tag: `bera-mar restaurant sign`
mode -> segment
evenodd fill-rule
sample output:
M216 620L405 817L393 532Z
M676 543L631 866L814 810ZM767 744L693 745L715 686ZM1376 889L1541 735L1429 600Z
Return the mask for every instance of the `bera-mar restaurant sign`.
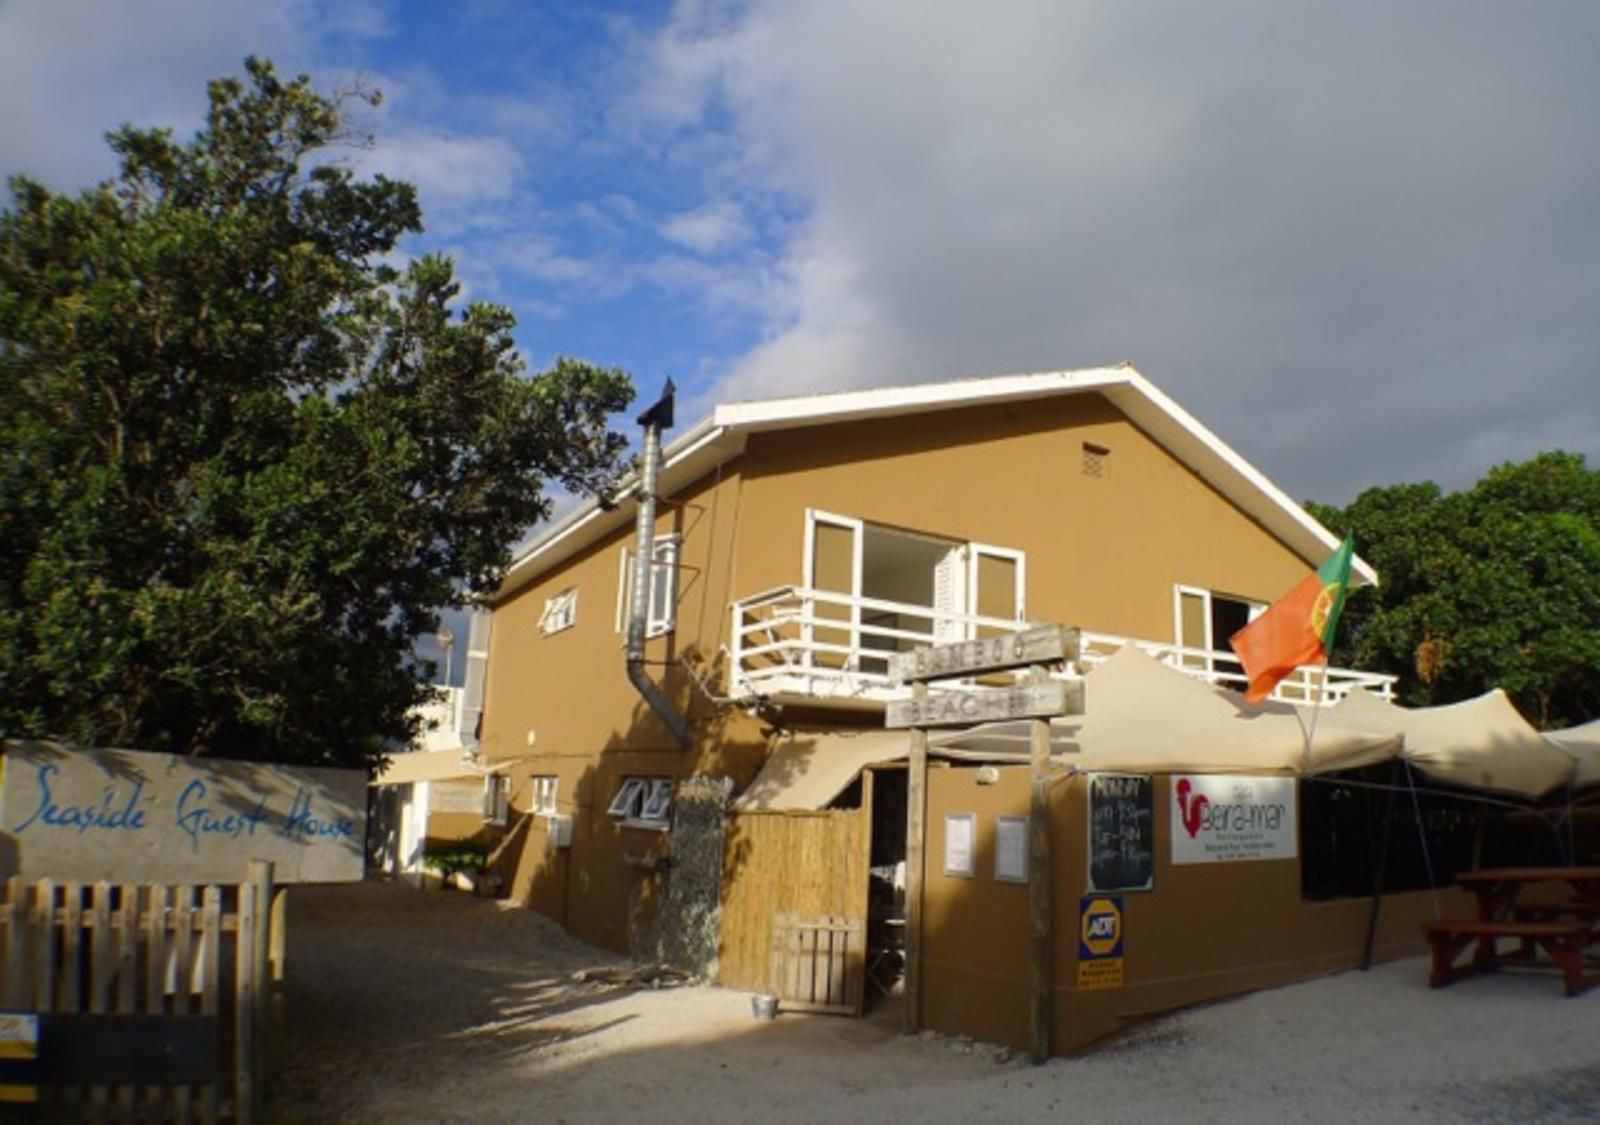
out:
M356 882L363 877L367 779L363 771L279 766L129 751L70 748L48 742L5 742L0 764L0 873L59 880L200 883L241 881L252 858L273 861L276 882Z
M1292 859L1297 856L1297 831L1295 817L1295 782L1293 778L1223 775L1176 775L1171 784L1171 817L1172 863L1189 864L1257 860Z

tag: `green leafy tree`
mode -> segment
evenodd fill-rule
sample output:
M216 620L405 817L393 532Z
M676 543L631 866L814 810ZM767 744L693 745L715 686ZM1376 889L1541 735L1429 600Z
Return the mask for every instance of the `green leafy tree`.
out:
M198 754L323 764L365 764L414 732L409 714L430 669L411 660L415 639L436 628L439 610L495 585L518 534L549 514L548 485L591 492L617 474L626 442L606 424L633 396L626 374L564 359L530 378L513 344L510 312L484 303L461 304L450 262L434 256L394 266L399 239L422 228L413 187L378 176L363 181L336 158L350 142L349 98L330 98L252 58L244 78L212 82L206 127L185 144L164 130L121 129L107 138L121 161L116 178L72 198L17 178L0 230L0 733Z
M1446 495L1432 482L1369 489L1343 510L1313 505L1314 512L1337 532L1354 531L1360 552L1378 569L1383 586L1357 591L1348 601L1335 660L1400 674L1405 701L1419 706L1453 702L1500 686L1533 723L1552 728L1600 716L1600 473L1587 468L1583 456L1551 451L1522 464L1502 464L1469 490Z

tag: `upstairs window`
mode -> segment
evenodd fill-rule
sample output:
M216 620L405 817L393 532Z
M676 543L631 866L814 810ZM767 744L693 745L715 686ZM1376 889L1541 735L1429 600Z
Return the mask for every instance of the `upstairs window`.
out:
M546 637L575 626L578 601L578 592L576 588L570 588L553 596L546 601L539 623L539 631Z
M625 777L608 808L608 814L620 820L625 826L658 829L665 829L669 824L673 791L673 781L663 778Z
M646 601L646 636L652 638L671 632L675 628L678 587L679 535L671 534L656 537L653 541L649 591ZM623 549L620 558L616 631L626 633L632 605L633 566L631 549Z
M1244 682L1242 666L1234 659L1228 643L1230 637L1264 611L1265 604L1216 593L1202 588L1179 586L1175 588L1175 633L1177 641L1186 651L1181 659L1184 666L1204 669L1222 679L1225 686L1239 688ZM1218 658L1215 653L1226 654Z

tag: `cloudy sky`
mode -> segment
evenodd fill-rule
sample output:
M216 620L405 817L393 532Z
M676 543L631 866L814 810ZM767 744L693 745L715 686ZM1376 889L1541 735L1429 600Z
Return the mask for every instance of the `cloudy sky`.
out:
M629 368L649 396L669 372L687 389L689 415L717 400L1130 360L1295 496L1344 503L1365 486L1428 478L1460 488L1495 464L1562 447L1600 458L1600 274L1600 6L1588 0L1520 5L1457 0L1324 4L1011 0L998 6L919 0L645 4L268 0L0 0L0 174L25 171L60 189L89 183L112 170L100 134L123 120L194 128L207 81L257 52L330 88L360 80L387 94L371 121L379 147L358 159L419 184L429 231L414 247L450 251L475 296L510 304L535 362L566 353Z

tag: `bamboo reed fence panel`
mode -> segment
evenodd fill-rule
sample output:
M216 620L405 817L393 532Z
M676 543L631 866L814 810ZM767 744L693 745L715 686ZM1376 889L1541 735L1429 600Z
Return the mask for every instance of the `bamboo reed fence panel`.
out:
M718 978L724 986L765 992L772 986L774 921L782 915L866 923L870 808L799 813L740 813L731 815L727 823L722 894Z
M283 911L266 905L272 882L270 868L229 888L156 885L7 880L0 910L0 998L6 1011L40 1013L48 1017L204 1017L215 1028L215 1083L165 1082L158 1074L140 1075L148 1081L52 1085L47 1077L37 1087L40 1120L251 1122L259 1102L261 1039L276 1029L263 1015L263 1003L274 1002L282 976L282 935L269 933L268 918L282 924Z

